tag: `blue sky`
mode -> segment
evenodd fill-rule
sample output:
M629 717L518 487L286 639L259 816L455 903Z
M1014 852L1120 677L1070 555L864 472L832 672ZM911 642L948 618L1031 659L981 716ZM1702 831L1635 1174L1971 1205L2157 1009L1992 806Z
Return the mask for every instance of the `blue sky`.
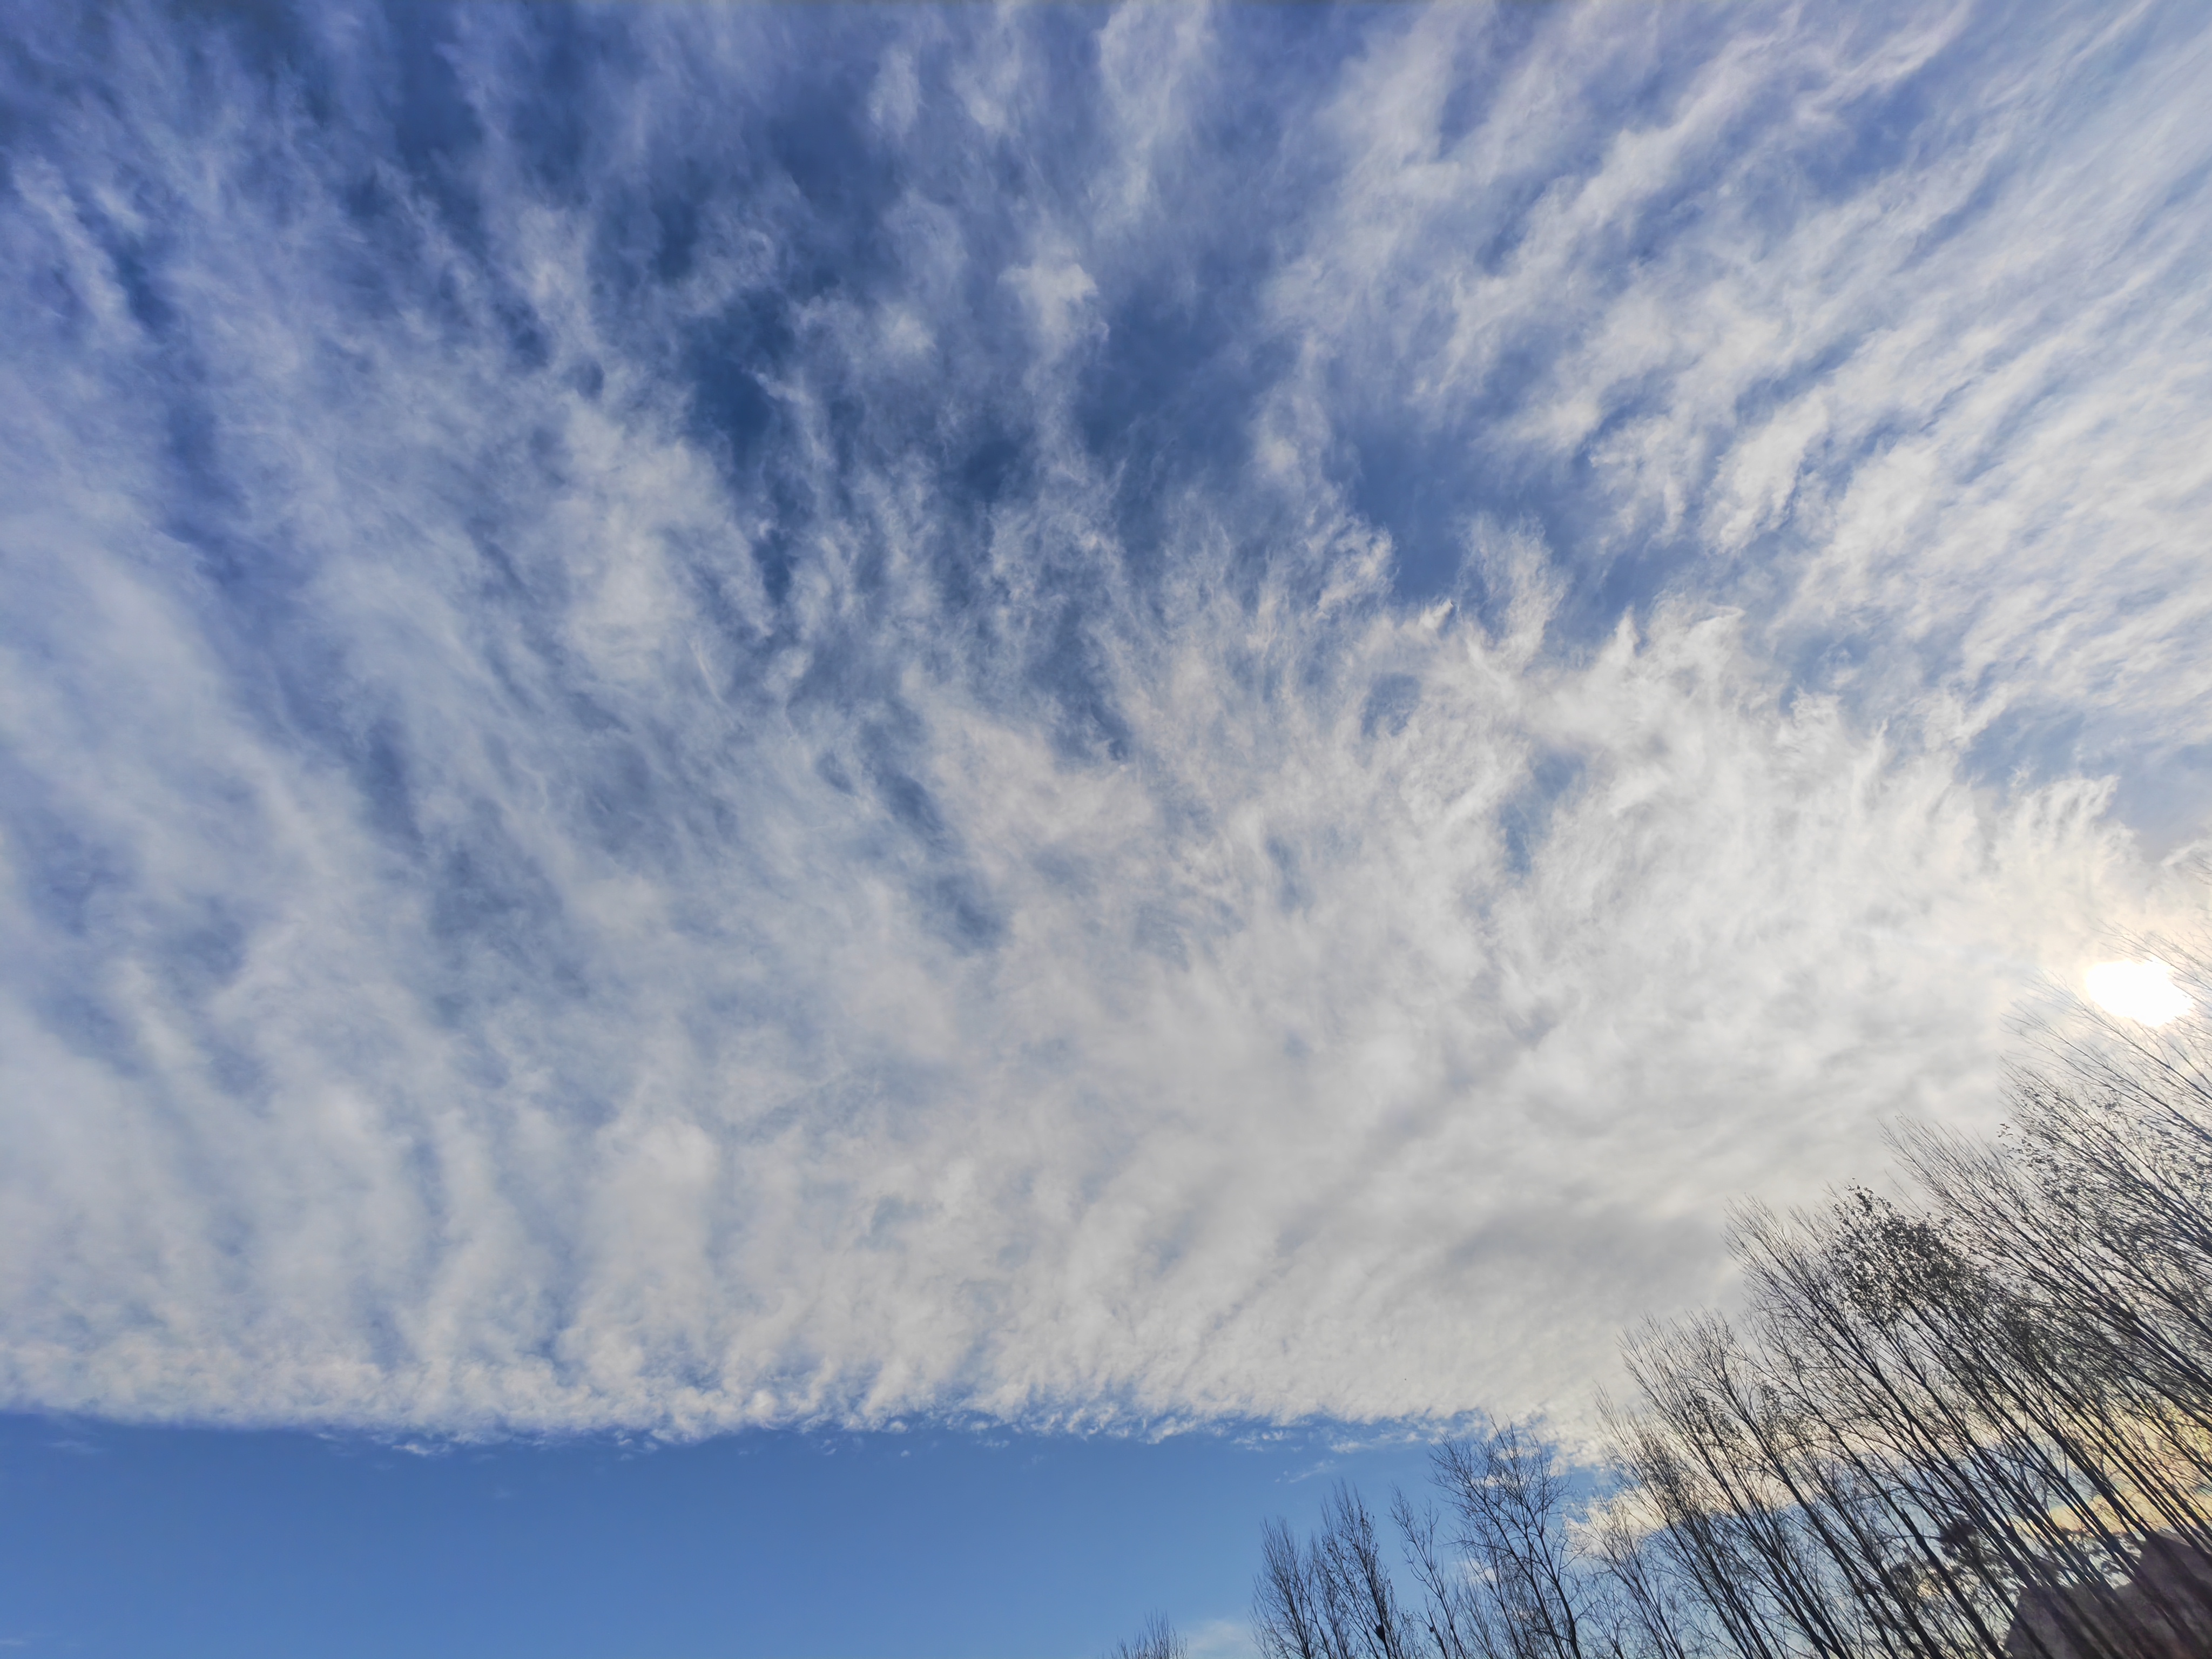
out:
M486 1656L717 1655L757 1659L796 1655L1102 1654L1155 1609L1170 1613L1200 1655L1238 1652L1261 1522L1281 1516L1308 1525L1333 1480L1419 1488L1426 1455L1415 1445L1317 1428L1181 1437L1170 1442L938 1429L896 1434L758 1431L672 1447L636 1437L436 1447L295 1431L160 1429L20 1417L0 1419L0 1589L12 1651L131 1655Z
M1989 1125L2010 1013L2137 934L2200 930L2206 903L2212 309L2212 24L2191 5L600 6L8 7L0 259L16 302L0 343L0 1390L32 1461L44 1413L107 1426L102 1466L344 1491L293 1435L476 1446L498 1465L581 1470L622 1437L653 1437L660 1470L806 1434L1130 1434L1170 1495L1213 1480L1193 1425L1444 1424L1486 1410L1583 1425L1626 1323L1726 1298L1725 1206L1877 1176L1897 1116Z

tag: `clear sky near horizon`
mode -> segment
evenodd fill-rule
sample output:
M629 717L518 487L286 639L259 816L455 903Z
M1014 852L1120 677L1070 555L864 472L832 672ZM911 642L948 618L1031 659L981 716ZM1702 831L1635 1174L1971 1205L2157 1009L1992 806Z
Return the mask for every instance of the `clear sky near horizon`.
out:
M2212 823L2212 11L2187 3L1281 5L0 4L0 1498L17 1540L0 1639L59 1652L301 1652L303 1626L224 1624L301 1539L349 1540L287 1619L414 1582L471 1504L486 1572L380 1612L392 1648L538 1620L550 1654L1088 1652L1158 1604L1197 1624L1242 1616L1257 1522L1334 1441L1532 1412L1577 1433L1627 1324L1727 1299L1726 1206L1880 1176L1889 1122L1994 1123L2009 1018L2142 936L2203 933ZM1027 1588L998 1602L957 1554L882 1607L835 1528L776 1530L830 1492L928 1530L930 1484L978 1492ZM692 1523L773 1562L744 1583L775 1623L835 1605L836 1638L717 1637L720 1591L677 1569ZM171 1638L152 1636L182 1524L214 1492L251 1547L208 1534ZM617 1550L641 1624L565 1614Z
M1393 1485L1425 1491L1426 1452L1403 1439L1316 1428L1182 1435L1170 1442L939 1428L897 1433L757 1431L674 1446L632 1437L402 1449L392 1442L296 1431L129 1427L94 1421L0 1416L0 1632L11 1652L200 1659L313 1655L318 1659L483 1659L503 1655L749 1659L900 1655L916 1659L1096 1659L1157 1611L1171 1617L1199 1659L1233 1659L1249 1651L1246 1612L1265 1519L1311 1526L1322 1496L1340 1478L1383 1499Z

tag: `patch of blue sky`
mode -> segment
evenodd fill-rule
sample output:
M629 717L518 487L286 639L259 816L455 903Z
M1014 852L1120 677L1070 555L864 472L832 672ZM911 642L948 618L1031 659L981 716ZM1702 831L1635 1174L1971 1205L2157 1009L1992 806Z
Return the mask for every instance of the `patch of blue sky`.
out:
M0 1537L0 1642L83 1656L423 1655L726 1656L726 1659L895 1654L918 1659L1091 1659L1133 1633L1152 1610L1170 1613L1205 1659L1249 1654L1248 1601L1265 1521L1312 1527L1324 1492L1346 1479L1383 1503L1395 1485L1419 1497L1427 1485L1425 1446L1360 1426L1237 1425L1158 1440L1028 1436L981 1424L863 1433L759 1432L687 1446L605 1437L538 1443L441 1443L268 1431L143 1430L93 1421L0 1417L0 1478L10 1495Z

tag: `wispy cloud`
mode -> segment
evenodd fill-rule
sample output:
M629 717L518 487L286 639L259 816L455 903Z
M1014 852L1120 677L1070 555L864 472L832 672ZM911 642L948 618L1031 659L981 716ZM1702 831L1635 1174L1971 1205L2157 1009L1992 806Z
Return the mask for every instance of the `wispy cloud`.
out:
M1245 1659L1255 1652L1249 1624L1240 1620L1210 1620L1193 1629L1186 1638L1193 1659Z
M1986 1116L2003 1010L2038 975L2075 972L2101 933L2201 917L2208 385L2203 25L2175 9L2051 8L2028 29L1973 12L1521 9L1327 13L635 12L323 10L268 32L137 9L27 28L0 255L30 307L5 347L0 1176L0 1385L15 1401L103 1413L477 1428L653 1427L974 1411L1028 1422L1571 1407L1627 1318L1715 1293L1719 1206L1873 1170L1888 1115Z

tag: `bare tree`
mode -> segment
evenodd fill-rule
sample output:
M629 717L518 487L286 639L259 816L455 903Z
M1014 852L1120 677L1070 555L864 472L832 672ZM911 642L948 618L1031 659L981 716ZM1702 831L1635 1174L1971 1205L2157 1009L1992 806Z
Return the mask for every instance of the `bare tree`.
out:
M1188 1644L1164 1614L1156 1613L1149 1616L1136 1638L1119 1641L1107 1659L1188 1659Z
M2039 1059L2008 1078L2009 1127L1992 1142L1914 1128L1896 1138L1911 1200L1853 1188L1814 1212L1739 1211L1729 1235L1747 1292L1740 1321L1703 1316L1640 1330L1626 1346L1637 1401L1604 1413L1616 1448L1612 1486L1601 1491L1571 1480L1550 1445L1522 1425L1437 1449L1432 1472L1442 1509L1396 1495L1391 1511L1408 1589L1399 1589L1364 1503L1340 1486L1310 1542L1271 1526L1255 1613L1267 1659L2192 1659L2212 1650L2212 1027L2201 1018L2159 1031L2080 1011L2033 1034ZM2212 962L2168 945L2158 948L2212 1007Z
M1324 1502L1322 1528L1304 1547L1285 1524L1271 1522L1263 1534L1263 1569L1255 1586L1255 1626L1257 1641L1267 1659L1414 1659L1425 1651L1420 1627L1404 1611L1370 1512L1358 1492L1340 1482Z
M2136 1572L2148 1546L2208 1559L2212 1534L2212 1073L2201 1036L2159 1037L2094 1018L2044 1044L2045 1065L2010 1079L2011 1131L1992 1145L1917 1129L1898 1139L1917 1206L1852 1190L1815 1213L1741 1212L1731 1232L1750 1295L1743 1335L1709 1320L1644 1333L1629 1349L1643 1407L1615 1420L1630 1475L1663 1517L1656 1547L1737 1652L1765 1659L1791 1655L2002 1656L2020 1644L2122 1659L2164 1655L2201 1614L2186 1584ZM2040 1609L2034 1630L2012 1619L2023 1604Z
M1393 1518L1403 1542L1405 1558L1420 1600L1413 1617L1425 1640L1422 1650L1437 1659L1489 1659L1502 1650L1502 1644L1468 1562L1438 1542L1440 1517L1433 1504L1417 1509L1402 1491L1394 1492Z
M1321 1528L1304 1544L1279 1522L1267 1528L1255 1606L1258 1643L1267 1659L1689 1659L1692 1649L1623 1643L1622 1630L1644 1628L1613 1585L1611 1559L1579 1541L1575 1528L1584 1510L1553 1449L1529 1429L1510 1425L1477 1441L1447 1443L1433 1453L1432 1476L1445 1504L1417 1506L1402 1492L1395 1493L1391 1517L1407 1587L1401 1589L1374 1516L1357 1493L1341 1485L1325 1502ZM1647 1612L1672 1604L1648 1599Z
M1456 1540L1479 1575L1498 1644L1508 1659L1592 1659L1586 1649L1594 1610L1607 1588L1571 1538L1568 1484L1552 1448L1520 1425L1510 1424L1477 1442L1447 1442L1433 1452L1433 1474L1462 1524Z
M1310 1555L1285 1522L1267 1522L1262 1532L1262 1569L1255 1587L1254 1617L1255 1640L1265 1659L1337 1659L1325 1636L1317 1571Z

